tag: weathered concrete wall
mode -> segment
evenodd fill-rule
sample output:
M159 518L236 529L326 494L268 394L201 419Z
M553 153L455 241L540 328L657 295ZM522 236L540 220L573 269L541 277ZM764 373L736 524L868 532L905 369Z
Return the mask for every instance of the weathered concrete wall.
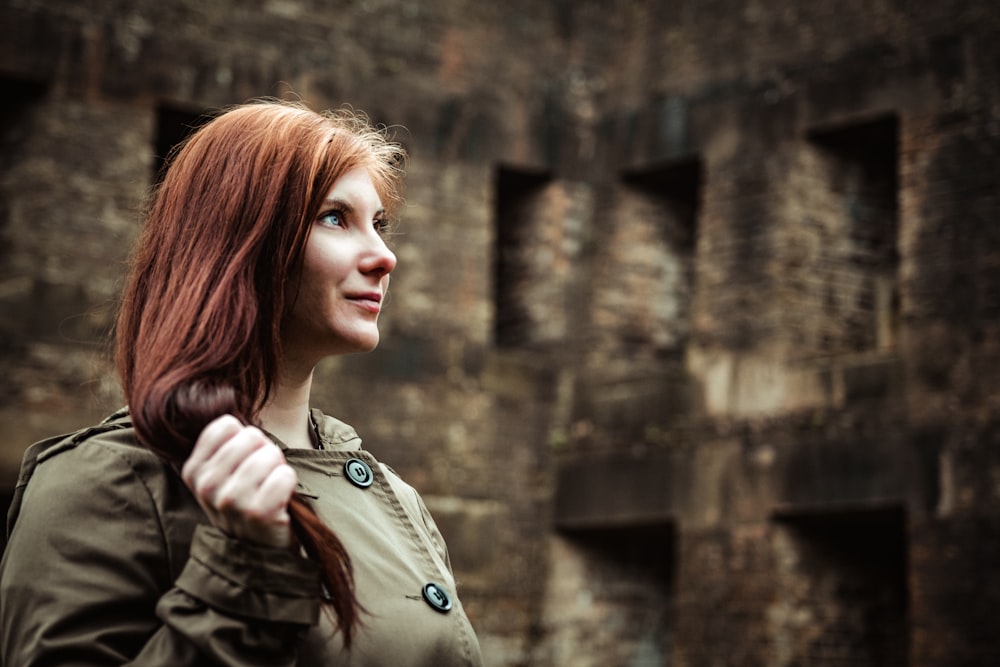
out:
M647 0L526 3L269 0L257 2L7 0L0 4L0 83L8 100L0 119L0 459L9 485L22 449L32 440L91 422L120 401L103 351L122 264L153 174L163 111L192 113L262 95L299 96L317 108L350 103L397 130L411 154L407 205L395 247L399 257L379 352L325 362L317 376L315 403L358 427L368 446L421 490L448 539L463 596L492 665L994 665L1000 644L988 631L997 604L998 458L995 452L1000 291L997 184L1000 180L1000 10L986 0L935 2L655 2Z
M584 290L590 302L565 441L557 457L555 521L571 539L609 529L640 534L652 522L674 526L676 570L660 591L672 591L663 623L670 665L991 664L1000 648L975 628L990 626L985 607L996 603L993 558L996 503L991 480L995 349L996 187L1000 175L995 54L999 12L983 3L955 2L905 6L891 3L675 4L630 3L603 24L597 3L575 7L571 44L599 24L617 31L619 52L570 47L570 57L597 102L594 132L600 172L587 175L600 193L615 192L642 175L659 174L661 191L682 186L681 165L700 164L690 293L670 296L684 239L671 238L668 201L654 213L631 209L627 198L596 208ZM548 596L558 599L586 562L588 580L615 581L624 556L609 565L555 543ZM600 632L574 636L567 601L543 617L554 642L577 636L580 648L550 664L585 664L603 646ZM659 606L637 594L611 617L620 623ZM633 650L619 664L647 664L647 643L623 631ZM945 575L946 562L972 570L966 578ZM944 621L939 615L962 599L970 603ZM610 607L592 607L594 619Z

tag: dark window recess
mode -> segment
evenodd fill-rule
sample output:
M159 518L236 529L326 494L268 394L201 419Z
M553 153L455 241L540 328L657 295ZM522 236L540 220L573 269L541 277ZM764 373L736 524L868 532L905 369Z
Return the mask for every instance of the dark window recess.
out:
M41 82L21 79L0 77L0 87L4 92L5 103L0 106L0 168L7 168L12 158L18 153L24 133L24 127L47 90L47 86Z
M600 636L609 630L601 620L594 628L583 629L599 643L602 639L615 642L620 660L614 664L665 664L674 644L677 548L678 540L674 523L668 520L649 523L628 523L611 526L560 531L586 563L583 587L592 598L591 604L619 622L606 638ZM660 656L660 660L651 660L649 656Z
M849 242L847 255L829 258L837 270L833 275L843 277L832 285L835 315L843 324L844 330L828 342L827 352L851 352L890 348L894 345L898 318L898 173L899 133L897 116L889 115L860 123L812 130L807 137L826 159L827 187L839 203L839 213Z
M813 619L809 633L803 633L800 628L789 628L789 636L796 637L791 646L790 664L827 665L851 665L855 667L903 667L908 664L908 553L905 510L896 507L848 511L784 514L775 517L778 524L786 528L795 557L782 560L794 564L781 569L777 576L778 585L785 589L779 596L791 609L787 615Z
M697 220L701 194L702 168L700 159L692 158L663 165L627 171L623 173L623 181L629 186L655 201L663 209L664 232L667 240L677 251L692 252L696 241Z
M211 118L204 112L164 106L159 106L156 112L156 125L154 167L153 175L156 182L161 181L169 165L174 149L199 127Z
M4 104L0 105L0 177L0 226L0 279L9 277L10 263L19 244L13 218L15 214L11 204L16 198L21 179L16 176L12 179L7 178L28 155L24 139L32 134L30 126L48 90L46 83L16 78L0 77L0 89L4 94ZM15 339L22 342L27 340L29 328L26 322L25 312L37 312L41 310L37 304L26 302L27 297L0 297L0 358L17 358L19 345L15 345Z
M544 204L543 191L552 180L548 172L518 170L501 167L497 170L495 186L496 202L496 241L494 257L495 339L499 347L515 347L530 341L533 324L525 304L526 294L534 279L531 258L533 249L531 240L532 226Z
M616 569L646 576L668 588L672 587L676 555L676 534L673 522L666 521L646 522L625 522L620 524L582 528L563 529L559 532L593 557L596 562L615 563Z

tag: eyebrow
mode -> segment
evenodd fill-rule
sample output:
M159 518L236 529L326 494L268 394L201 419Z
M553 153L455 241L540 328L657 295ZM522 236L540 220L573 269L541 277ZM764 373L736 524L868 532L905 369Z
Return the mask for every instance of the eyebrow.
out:
M345 200L336 198L327 198L324 202L324 207L334 207L339 208L350 214L355 214L355 207L349 202ZM383 207L378 209L375 213L376 216L385 216L385 208Z

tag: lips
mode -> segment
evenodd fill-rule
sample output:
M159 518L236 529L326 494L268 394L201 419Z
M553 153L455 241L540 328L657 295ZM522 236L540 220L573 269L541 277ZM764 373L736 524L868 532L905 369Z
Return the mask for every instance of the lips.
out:
M366 292L349 295L347 299L356 303L371 312L378 313L380 309L380 305L383 295L379 292Z

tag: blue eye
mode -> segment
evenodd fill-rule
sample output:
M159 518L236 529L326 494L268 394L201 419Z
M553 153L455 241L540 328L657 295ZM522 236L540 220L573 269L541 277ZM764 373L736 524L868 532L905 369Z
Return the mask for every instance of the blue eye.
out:
M342 216L341 212L337 210L332 210L323 213L319 216L318 221L323 224L331 226L341 226L342 224L341 220Z

